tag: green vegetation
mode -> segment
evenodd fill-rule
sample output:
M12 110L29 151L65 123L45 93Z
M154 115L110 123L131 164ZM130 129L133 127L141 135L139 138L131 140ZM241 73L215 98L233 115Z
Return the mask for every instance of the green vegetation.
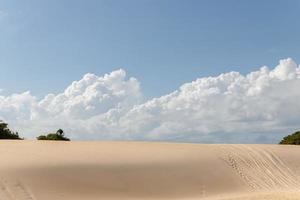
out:
M24 138L20 138L18 132L14 132L12 131L8 128L8 124L0 120L0 139L10 139L21 140ZM41 135L36 138L39 140L57 140L66 141L70 141L70 139L66 137L65 138L64 132L62 129L58 129L56 133L50 133L46 135Z
M41 135L37 137L37 140L55 140L66 141L70 141L70 139L64 136L64 131L62 129L58 129L56 133L50 133L46 135Z
M18 132L14 132L12 131L8 128L8 124L0 120L0 139L23 139L21 138L20 138Z
M300 145L300 131L298 131L294 133L285 137L281 140L279 144L289 144L296 145Z

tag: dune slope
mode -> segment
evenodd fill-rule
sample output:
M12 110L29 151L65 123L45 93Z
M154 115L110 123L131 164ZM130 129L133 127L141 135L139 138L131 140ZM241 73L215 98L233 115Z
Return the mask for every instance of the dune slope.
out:
M0 174L0 200L28 200L33 199L38 200L95 199L189 199L206 199L210 200L217 199L227 200L252 199L300 199L300 150L298 146L263 145L216 145L161 143L131 142L64 142L30 141L0 141L0 153L1 157Z

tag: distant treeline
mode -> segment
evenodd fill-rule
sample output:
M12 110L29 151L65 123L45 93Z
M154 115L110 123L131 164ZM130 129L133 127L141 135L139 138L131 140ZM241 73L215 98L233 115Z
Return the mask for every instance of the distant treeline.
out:
M14 132L12 131L8 128L8 124L0 120L0 139L9 139L20 140L24 139L19 136L18 132ZM57 140L66 141L70 141L70 139L66 137L63 130L61 129L59 129L55 132L57 133L50 133L45 135L41 135L37 137L37 140Z
M0 139L13 139L20 140L25 139L20 137L18 132L14 132L12 131L8 128L8 124L0 120ZM38 136L36 139L39 140L55 140L66 141L70 141L70 139L66 137L63 130L61 129L59 129L55 132L57 133L51 133L43 135ZM279 143L279 144L283 144L300 145L300 131L298 131L290 135L285 136Z

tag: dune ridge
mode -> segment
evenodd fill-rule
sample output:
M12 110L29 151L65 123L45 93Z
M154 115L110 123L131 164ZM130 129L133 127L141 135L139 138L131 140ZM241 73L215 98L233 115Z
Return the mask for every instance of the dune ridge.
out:
M124 199L140 199L145 200L162 199L173 199L194 200L198 199L211 200L239 200L244 199L248 200L269 199L300 199L300 166L299 147L286 145L262 145L188 144L144 142L60 142L38 141L0 141L0 153L1 157L0 174L0 200L34 200L105 199L111 200Z

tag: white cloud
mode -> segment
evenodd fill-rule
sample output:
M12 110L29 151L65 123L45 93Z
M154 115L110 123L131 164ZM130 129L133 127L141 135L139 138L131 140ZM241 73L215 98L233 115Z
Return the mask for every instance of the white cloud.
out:
M114 110L120 110L127 111L134 105L140 103L141 98L139 82L134 78L126 79L126 74L124 70L117 70L101 77L91 74L86 74L80 81L75 81L60 94L49 94L39 101L28 92L20 94L14 94L10 96L0 96L0 117L10 123L14 128L19 130L28 137L32 137L37 134L46 131L54 130L58 127L66 128L74 133L73 137L80 137L81 134L88 134L89 127L87 127L88 121L96 117L106 116ZM94 122L98 124L102 122Z
M100 77L93 74L86 74L80 81L75 81L62 93L57 95L51 94L48 95L37 104L41 112L53 117L63 116L75 119L87 119L96 115L102 114L107 112L111 109L119 107L126 107L139 103L140 97L139 83L136 79L132 78L125 80L126 74L124 70L118 70ZM43 116L37 115L37 119Z
M237 72L230 72L214 77L201 78L183 85L177 90L170 94L141 103L141 95L139 83L135 78L126 78L125 70L118 70L100 77L93 74L86 74L81 80L73 82L62 94L49 94L43 100L38 100L28 92L6 96L0 96L0 117L10 123L14 128L19 130L26 137L32 137L43 132L63 128L73 139L130 139L153 140L164 140L216 142L257 142L273 142L283 135L300 128L300 67L290 58L281 61L273 70L263 66L260 70L249 73L245 76Z

